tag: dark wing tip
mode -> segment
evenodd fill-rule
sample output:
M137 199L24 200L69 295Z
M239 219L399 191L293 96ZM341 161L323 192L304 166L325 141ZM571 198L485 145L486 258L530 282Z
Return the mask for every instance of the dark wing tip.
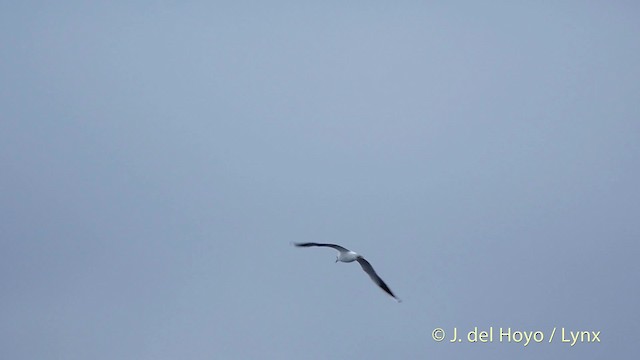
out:
M297 247L306 247L315 246L318 244L314 243L305 243L291 242L291 244Z
M395 299L398 300L398 299L395 295L389 288L386 284L382 279L378 277L378 281L377 283L379 286L381 288L391 296Z
M388 294L394 298L397 302L401 302L401 300L395 296L395 295L390 289L387 285L377 274L369 262L363 257L359 256L357 259L363 269L378 286Z
M348 251L347 249L339 245L334 244L322 243L309 242L307 243L301 243L293 242L294 245L298 247L329 247L342 252L343 251Z

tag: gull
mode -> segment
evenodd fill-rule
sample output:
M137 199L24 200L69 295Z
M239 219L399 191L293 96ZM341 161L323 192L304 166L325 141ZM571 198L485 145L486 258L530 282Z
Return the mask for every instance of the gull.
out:
M336 264L338 261L348 263L356 261L360 264L362 268L369 276L373 282L398 302L402 301L395 296L386 284L377 274L369 262L365 258L353 251L351 251L339 245L308 242L310 243L291 243L297 247L330 247L340 252L335 259Z

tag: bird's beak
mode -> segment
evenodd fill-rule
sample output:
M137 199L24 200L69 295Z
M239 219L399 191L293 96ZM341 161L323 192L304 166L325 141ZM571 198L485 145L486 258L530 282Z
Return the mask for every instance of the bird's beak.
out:
M339 260L340 259L336 258L335 262L336 264Z

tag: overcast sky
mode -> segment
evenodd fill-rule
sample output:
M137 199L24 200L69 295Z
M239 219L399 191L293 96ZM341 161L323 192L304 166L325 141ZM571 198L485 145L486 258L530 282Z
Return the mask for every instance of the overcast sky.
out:
M215 1L59 2L4 1L0 11L0 359L305 359L635 358L640 327L640 244L640 6L634 1L485 2L289 1ZM375 286L357 264L336 264L332 248L292 248L290 241L335 242L363 254L403 302L399 304ZM475 327L543 332L543 343L500 342L496 333L492 343L449 343L454 327L462 337ZM562 329L599 332L600 343L561 343ZM447 333L444 342L433 341L431 332L440 326ZM554 327L558 328L553 343L547 342Z

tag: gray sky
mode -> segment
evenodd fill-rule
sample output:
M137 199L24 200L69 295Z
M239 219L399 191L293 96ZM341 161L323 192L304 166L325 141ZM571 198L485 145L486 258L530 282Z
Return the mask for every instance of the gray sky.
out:
M14 1L0 3L0 359L275 359L564 358L634 358L639 327L640 149L640 9L636 2L412 2L233 2L148 1L111 3ZM295 249L289 241L336 242L365 255L404 303L397 304L373 284L356 264L335 264L332 249ZM463 335L475 327L544 332L545 343L532 343L448 343L454 326ZM600 332L600 343L567 344L547 341L553 328ZM435 343L430 334L439 326L447 332L447 340Z

